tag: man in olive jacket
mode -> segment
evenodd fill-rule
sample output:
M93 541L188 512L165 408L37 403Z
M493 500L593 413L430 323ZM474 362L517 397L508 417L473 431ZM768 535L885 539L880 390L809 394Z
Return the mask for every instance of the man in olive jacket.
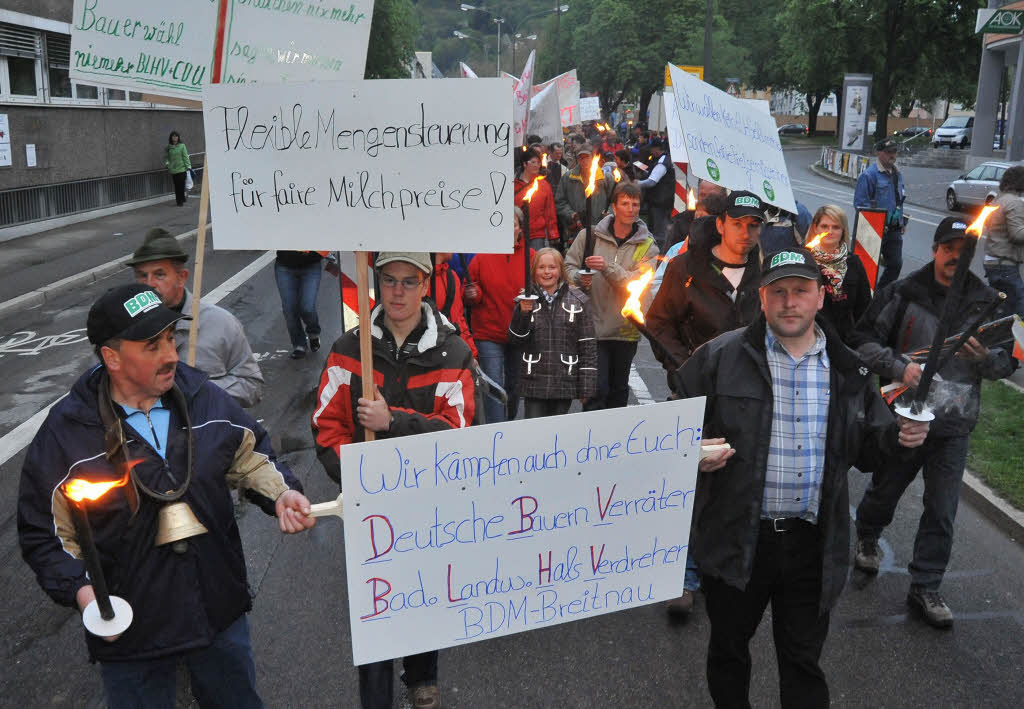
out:
M762 269L760 296L764 313L750 326L724 334L699 348L678 372L684 397L707 396L703 435L709 444L717 436L733 446L729 453L702 461L694 501L690 544L702 573L711 630L707 666L709 688L716 707L748 707L751 660L748 646L770 601L783 707L828 707L828 686L818 662L829 627L829 613L846 581L850 553L847 472L852 464L861 460L869 469L883 457L903 456L903 449L920 446L929 425L900 419L898 426L881 398L868 371L823 320L814 321L825 293L811 252L795 248L767 256Z

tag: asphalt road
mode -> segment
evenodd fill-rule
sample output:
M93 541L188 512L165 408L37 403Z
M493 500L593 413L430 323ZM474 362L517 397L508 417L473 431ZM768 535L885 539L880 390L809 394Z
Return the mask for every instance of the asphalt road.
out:
M965 503L956 522L956 541L944 591L958 618L952 631L938 632L907 616L904 598L908 582L906 567L920 510L921 485L913 484L883 540L887 554L882 573L870 582L854 577L835 610L823 660L836 706L867 707L983 706L1020 707L1024 699L1024 550ZM0 597L7 599L0 623L0 650L4 665L0 707L102 707L98 669L87 662L78 614L56 606L40 591L17 549L15 508L18 478L33 418L60 396L94 360L81 331L89 304L108 286L127 279L127 272L72 291L47 305L0 319L0 497ZM709 706L704 670L708 626L701 597L689 623L670 624L659 604L442 651L440 673L446 707ZM341 522L324 518L310 533L284 538L272 520L250 506L240 522L255 600L251 617L259 686L267 707L357 707L356 673L352 666ZM226 294L220 303L240 317L268 381L263 401L255 410L314 501L333 499L338 493L313 456L308 421L322 358L292 361L271 268L265 267ZM778 688L768 613L751 647L754 661L751 701L757 707L777 706ZM663 400L667 393L663 372L644 344L635 362L632 404ZM850 207L844 189L806 172L798 162L791 170L798 198L813 209L827 201ZM908 269L926 261L938 213L912 207L907 243ZM257 252L206 252L206 291L212 291L262 255ZM319 310L327 342L340 332L337 280L323 278ZM122 225L121 256L139 243L145 230L164 213L139 211ZM23 290L55 281L37 266L36 275L20 285ZM851 499L858 501L866 477L852 472ZM103 230L94 224L93 240L103 241Z

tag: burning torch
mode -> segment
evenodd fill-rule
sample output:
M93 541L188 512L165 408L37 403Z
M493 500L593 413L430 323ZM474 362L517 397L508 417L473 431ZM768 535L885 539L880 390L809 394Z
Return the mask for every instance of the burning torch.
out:
M545 179L541 176L537 176L534 180L531 186L524 195L522 203L523 221L521 227L522 227L524 243L523 257L524 261L524 294L516 299L523 299L534 300L538 297L531 294L532 286L531 262L530 257L529 220L529 208L532 199L539 187L540 180Z
M693 188L688 188L687 193L687 211L695 211L697 202Z
M579 275L592 275L595 273L586 264L587 259L593 255L594 243L592 219L592 196L596 188L597 175L601 171L599 155L597 152L592 156L588 181L585 190L586 201L585 212L585 227L586 231L585 238L583 260L583 264L584 268L579 271Z
M896 413L905 418L920 421L930 421L934 419L934 414L924 408L932 382L939 366L943 343L950 331L950 323L959 309L966 291L967 278L972 260L986 220L997 207L985 206L976 220L966 229L965 240L936 328L932 344L916 391L910 407L896 407ZM971 330L977 328L968 328L957 345L956 350L972 335Z
M102 637L113 637L121 634L130 626L134 614L129 603L122 598L110 595L89 521L85 502L98 500L111 489L126 485L129 479L126 475L122 480L101 482L90 482L80 478L71 479L63 487L64 496L68 500L77 539L95 597L83 611L82 617L85 628L94 635Z

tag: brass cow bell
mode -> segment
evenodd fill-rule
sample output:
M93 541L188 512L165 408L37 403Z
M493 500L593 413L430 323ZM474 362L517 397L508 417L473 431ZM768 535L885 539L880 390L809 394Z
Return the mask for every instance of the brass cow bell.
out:
M187 503L180 501L163 505L159 512L158 527L155 543L157 547L172 543L172 549L177 553L184 553L187 548L186 538L207 533L208 529L198 520Z

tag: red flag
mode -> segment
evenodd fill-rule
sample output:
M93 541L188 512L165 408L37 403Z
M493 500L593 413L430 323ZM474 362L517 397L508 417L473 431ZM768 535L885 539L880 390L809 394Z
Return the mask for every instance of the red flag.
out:
M860 259L865 269L871 289L874 290L877 281L881 246L887 212L883 210L858 209L856 213L853 237L854 237L854 252Z

